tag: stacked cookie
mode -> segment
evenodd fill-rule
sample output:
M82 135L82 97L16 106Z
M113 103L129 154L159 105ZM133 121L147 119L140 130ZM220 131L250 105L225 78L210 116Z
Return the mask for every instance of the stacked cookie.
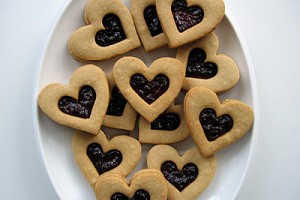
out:
M75 159L87 180L95 192L97 199L105 200L129 199L194 199L212 182L216 169L217 162L214 154L235 142L248 132L253 122L253 111L248 105L237 100L230 99L220 102L217 94L228 90L235 86L240 78L237 65L230 57L217 53L219 45L218 37L212 32L221 21L225 11L223 1L197 0L131 0L131 11L119 0L90 0L85 8L84 15L86 26L80 28L71 35L68 44L70 54L76 59L84 62L108 59L125 53L140 46L140 39L146 51L151 51L166 45L170 48L177 48L176 58L165 57L157 59L149 66L136 57L123 57L115 63L110 73L105 74L101 67L93 64L87 64L79 68L73 73L68 86L57 83L46 86L40 93L38 101L41 110L53 120L63 125L76 129L73 140L73 150ZM147 154L147 169L139 170L129 182L125 179L135 168L141 157L143 143L155 144ZM129 131L138 130L138 139L124 134L108 139L101 126ZM190 136L195 140L195 144L181 156L170 144L184 140ZM182 105L174 104L181 90L186 93Z

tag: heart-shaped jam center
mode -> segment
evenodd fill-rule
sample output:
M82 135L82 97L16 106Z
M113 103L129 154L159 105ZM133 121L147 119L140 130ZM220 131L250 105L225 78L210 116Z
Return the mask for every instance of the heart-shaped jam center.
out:
M148 192L144 190L140 189L141 190L137 190L132 198L130 198L125 195L121 193L116 193L111 196L111 200L150 200L150 196Z
M119 166L122 161L122 155L120 151L116 150L111 150L105 153L102 148L98 143L91 143L87 148L87 154L89 158L92 162L96 169L100 175Z
M203 79L208 79L213 77L217 74L218 70L218 68L216 64L212 62L205 62L206 58L206 54L204 50L199 48L194 48L190 53L188 59L186 71L186 77L198 78Z
M174 113L167 113L163 112L165 113L160 114L158 118L157 118L152 122L151 123L151 129L154 130L168 130L170 131L175 130L179 127L180 123L180 118L178 114Z
M190 184L197 178L198 174L198 168L195 164L191 163L185 164L181 171L179 170L178 169L176 165L173 161L167 161L163 163L161 167L161 170L165 178L174 186L181 192L182 190Z
M105 114L109 115L118 116L122 116L124 109L126 105L127 101L117 87L116 86L112 89L111 98L108 106L107 113Z
M94 89L92 87L88 86L84 86L79 90L78 100L68 96L63 96L59 101L58 106L60 110L64 113L74 116L82 118L89 118L96 98L96 93Z
M145 101L149 104L153 103L155 101L168 90L169 86L169 81L168 77L162 74L157 75L153 80L149 82L142 74L136 74L131 77L130 84L134 91Z
M205 108L207 109L202 110L199 116L199 118L200 122L205 134L208 141L213 141L227 132L230 131L233 126L233 120L230 116L226 114L219 117L216 116L216 111L210 108Z
M100 30L96 33L95 40L98 45L103 47L111 45L119 42L127 38L122 27L122 25L119 19L116 15L112 14L108 14L104 16L102 23L105 28L104 30Z
M195 6L189 7L187 7L187 4L185 0L174 0L172 4L171 8L176 25L179 32L182 32L188 29L201 22L204 16L204 14L203 10L199 7Z
M153 37L162 33L163 31L159 21L156 9L156 7L152 5L147 7L146 7L144 11L144 17L147 25L152 37Z

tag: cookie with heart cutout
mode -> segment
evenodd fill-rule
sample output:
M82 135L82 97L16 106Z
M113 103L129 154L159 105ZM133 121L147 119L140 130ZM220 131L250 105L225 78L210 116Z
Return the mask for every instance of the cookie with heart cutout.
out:
M111 140L108 140L104 132L100 130L100 132L96 135L87 134L83 132L77 131L74 135L72 143L73 153L76 161L83 174L93 189L99 177L103 175L113 173L118 174L125 177L131 173L139 161L141 156L141 146L139 142L135 139L129 136L122 135L113 137Z
M93 134L97 134L99 131L108 106L109 96L108 82L105 73L100 68L94 65L86 65L77 69L72 75L70 79L69 86L58 83L51 84L42 89L38 97L38 103L40 108L46 115L57 123Z
M149 200L151 199L156 200L167 200L167 187L166 182L163 176L160 171L156 170L148 169L144 169L135 173L129 182L123 177L119 175L115 174L109 174L99 178L96 184L95 191L97 200L112 200L129 199L133 199L140 200L138 199Z
M148 168L153 169L160 170L164 176L167 181L168 189L168 199L173 200L191 200L195 199L198 195L206 189L213 179L216 171L217 162L214 156L211 156L207 158L203 158L196 147L188 150L182 155L179 154L176 149L168 145L157 145L151 148L147 156L147 164Z
M191 132L191 134L201 153L205 158L212 155L226 147L236 142L248 132L252 125L254 117L253 109L239 100L230 99L220 102L218 96L211 89L199 86L191 89L186 95L184 100L185 116Z
M112 73L109 73L107 76L109 84L110 92L110 99L107 110L106 114L103 121L103 126L109 127L112 128L126 130L131 131L134 129L137 117L137 113L134 108L130 105L122 94L119 90L115 83Z
M81 61L92 61L109 59L118 55L123 54L140 46L140 42L134 24L130 11L120 0L112 0L108 1L104 0L89 0L86 6L84 14L84 18L87 24L87 25L80 28L73 33L69 39L68 46L70 54L75 58Z
M170 106L180 91L183 81L185 73L182 63L176 59L167 57L158 59L153 62L149 68L140 59L133 57L125 57L118 60L113 67L113 75L117 86L121 92L128 101L135 109L139 113L147 120L151 122L154 120Z
M196 86L203 86L208 88L218 93L219 92L227 91L236 85L240 77L238 68L236 64L232 58L223 54L217 54L218 49L219 45L219 41L216 34L215 35L213 32L208 34L208 35L193 43L188 44L178 48L176 58L181 61L184 65L186 69L186 76L182 87L184 90L188 90Z
M149 122L141 116L139 119L139 136L138 138L141 143L162 144L168 144L178 142L183 140L190 136L190 131L188 126L185 120L184 114L183 105L179 105L171 104L166 111L159 115L153 122Z
M161 25L166 36L168 41L169 47L174 48L191 42L201 38L202 37L213 31L223 18L225 14L225 5L223 0L213 0L215 1L207 0L156 0L157 12Z
M155 49L159 48L168 44L167 40L164 34L157 15L156 6L155 0L131 0L131 11L134 22L138 33L145 50L146 51L151 51Z

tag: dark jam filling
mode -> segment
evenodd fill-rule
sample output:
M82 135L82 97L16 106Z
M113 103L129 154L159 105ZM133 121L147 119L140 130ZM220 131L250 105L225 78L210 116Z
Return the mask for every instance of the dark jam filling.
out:
M105 28L104 30L100 30L96 33L95 40L98 45L103 47L111 45L119 42L127 38L122 27L122 25L119 19L116 15L112 14L108 14L104 16L102 23Z
M218 68L216 64L212 62L204 62L206 59L206 54L204 50L199 48L194 48L190 53L188 59L186 71L186 77L199 78L204 79L208 79L213 77L217 74L218 70Z
M127 101L117 87L116 86L112 89L111 98L112 99L110 99L106 115L118 116L122 116L124 109L126 105Z
M179 127L180 123L180 118L178 114L174 113L164 113L160 114L158 118L157 118L152 122L151 123L151 129L154 130L166 130L170 131L175 130Z
M153 103L155 101L168 90L169 86L169 81L168 77L162 74L157 75L153 80L149 82L142 74L136 74L131 77L130 84L134 91L145 101L149 104Z
M182 32L192 27L201 22L204 16L204 14L203 10L199 7L195 6L189 7L187 7L187 4L185 0L174 0L172 4L171 8L176 25L179 32Z
M148 192L144 190L140 189L141 190L137 190L134 195L133 198L130 198L125 195L121 193L116 193L111 196L111 200L150 200L150 196Z
M59 108L63 113L82 118L89 118L95 101L96 99L96 93L94 89L92 87L88 86L84 86L79 90L78 100L68 96L64 96L59 100L58 105Z
M122 155L120 151L116 150L111 150L105 153L103 151L102 147L97 143L91 143L87 148L87 152L86 152L89 158L92 162L99 174L100 175L106 172L119 166L122 161Z
M166 179L181 192L181 191L196 179L198 175L198 168L195 164L191 163L186 164L181 171L179 171L176 165L173 161L167 161L163 163L161 167L161 171Z
M219 137L223 135L227 132L230 131L233 126L233 120L230 116L226 114L219 117L216 116L216 112L212 109L211 108L207 108L203 110L202 110L199 116L199 118L200 122L205 134L208 141L213 141L217 139Z
M144 17L147 25L152 37L153 37L162 33L163 31L158 18L156 8L156 7L152 5L147 7L146 7L144 11Z

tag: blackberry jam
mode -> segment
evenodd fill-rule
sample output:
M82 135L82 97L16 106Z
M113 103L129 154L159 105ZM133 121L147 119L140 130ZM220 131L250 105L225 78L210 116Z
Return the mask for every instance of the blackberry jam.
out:
M119 18L116 15L112 14L108 14L106 15L105 15L102 22L103 22L103 26L106 28L104 30L100 30L96 33L95 40L98 45L103 47L111 45L122 41L126 39L126 36Z
M192 50L189 55L186 70L186 77L198 78L203 79L208 79L213 77L217 74L218 70L218 68L216 64L212 62L205 62L206 58L206 54L205 51L199 48L196 48Z
M168 77L162 74L157 75L153 80L149 82L142 74L136 74L131 77L130 84L134 91L149 104L153 103L155 101L168 90L169 86L169 81Z
M180 191L180 192L197 178L199 171L198 173L198 168L195 164L191 163L185 164L181 171L179 170L178 169L176 165L173 161L167 161L163 163L161 167L161 171L167 180Z
M163 33L162 26L161 28L160 22L157 15L156 7L152 5L147 7L146 7L144 11L144 17L147 25L152 37L153 37L162 33Z
M199 7L195 6L189 7L187 7L187 4L185 0L174 0L171 7L172 12L177 28L179 32L182 32L192 27L201 22L204 16L204 14L203 10Z
M87 154L89 158L92 162L96 169L100 175L106 172L119 166L122 161L122 155L120 151L116 150L111 150L105 153L102 148L100 144L96 143L91 143L87 148Z
M170 131L175 130L179 127L180 123L180 118L178 114L174 113L167 113L163 112L165 113L160 114L158 118L157 118L152 122L151 123L151 129L154 130L166 130Z
M115 86L112 90L111 97L107 110L107 115L120 116L122 116L124 109L126 105L127 101L117 87Z
M59 108L63 113L82 118L89 118L95 101L96 99L96 93L94 89L90 86L84 86L79 90L78 100L68 96L64 96L59 100L58 105Z
M138 190L137 190L134 195L133 198L130 198L125 195L121 193L116 193L111 196L111 200L150 200L150 196L148 192L142 189Z
M207 109L202 110L199 116L199 118L200 122L205 134L208 141L213 141L215 140L219 137L225 134L226 132L230 131L233 126L233 120L230 116L226 114L219 117L216 116L216 111L210 108L205 108Z

